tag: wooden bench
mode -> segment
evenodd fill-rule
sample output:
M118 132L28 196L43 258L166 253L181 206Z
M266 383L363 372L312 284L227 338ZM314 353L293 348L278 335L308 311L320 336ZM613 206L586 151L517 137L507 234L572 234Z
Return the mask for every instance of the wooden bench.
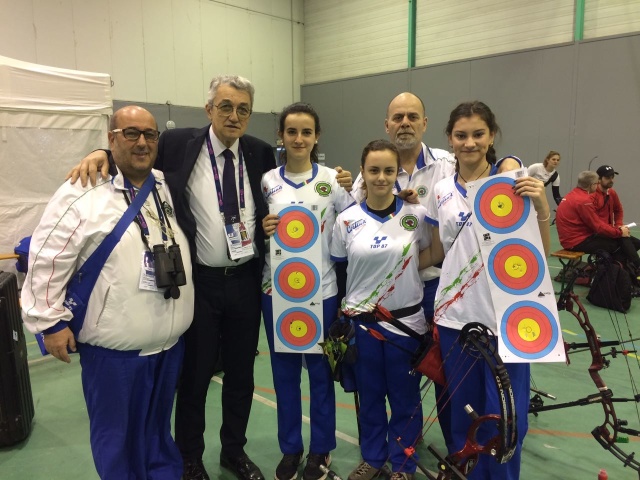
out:
M568 274L572 269L576 267L580 264L582 260L582 256L585 255L585 252L565 250L564 249L551 253L551 256L554 257L559 258L562 268L560 275L562 276L561 289L560 291L563 291L566 283Z

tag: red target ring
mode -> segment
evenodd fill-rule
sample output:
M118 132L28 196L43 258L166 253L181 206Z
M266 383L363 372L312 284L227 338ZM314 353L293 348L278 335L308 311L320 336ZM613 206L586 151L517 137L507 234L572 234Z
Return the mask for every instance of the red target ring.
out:
M306 249L314 243L318 236L318 223L315 217L307 210L301 207L294 206L283 209L280 213L280 221L277 227L275 237L276 242L282 247L291 252L300 252Z
M515 231L523 225L528 216L530 205L530 201L524 197L518 196L513 192L513 180L501 177L487 181L481 186L476 196L474 206L478 220L484 228L493 232L500 233L509 233Z
M321 282L317 269L309 262L303 259L291 259L284 262L277 268L274 276L276 280L275 285L280 295L287 300L300 302L310 299L317 291Z
M544 277L541 267L544 263L540 254L532 243L517 239L509 239L498 244L489 254L488 271L493 281L505 292L522 295L533 292L540 284Z
M512 305L504 314L501 325L502 339L509 350L518 356L527 359L534 359L543 357L551 351L557 343L559 332L552 315L544 306L528 301L523 301Z
M306 350L314 346L318 342L321 332L320 323L317 317L311 312L307 310L298 308L293 308L284 312L279 318L276 325L276 333L283 344L289 348L295 350Z

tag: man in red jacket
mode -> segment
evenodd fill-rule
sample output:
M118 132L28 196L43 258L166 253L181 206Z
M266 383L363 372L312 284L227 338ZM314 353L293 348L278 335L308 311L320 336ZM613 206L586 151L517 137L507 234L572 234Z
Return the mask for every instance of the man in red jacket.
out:
M584 171L579 174L577 186L563 198L557 209L556 222L560 243L564 249L589 253L594 253L598 250L605 250L621 261L629 264L636 274L636 278L640 273L640 259L633 243L630 238L630 232L628 227L623 225L615 226L604 221L598 216L591 194L595 192L599 183L597 173L592 171Z
M619 227L623 225L623 208L617 193L613 188L614 180L614 176L619 174L612 167L607 165L603 165L596 170L599 178L599 183L595 191L591 196L598 215L604 222L614 226Z

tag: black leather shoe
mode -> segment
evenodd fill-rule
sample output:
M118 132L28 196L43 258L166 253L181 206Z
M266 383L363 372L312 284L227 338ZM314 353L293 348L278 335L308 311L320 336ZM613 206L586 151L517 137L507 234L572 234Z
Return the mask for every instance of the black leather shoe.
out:
M211 480L205 469L203 465L202 460L185 460L184 464L182 480Z
M246 454L235 457L231 457L221 453L220 458L220 464L221 466L230 470L235 474L238 479L243 480L265 480L265 478L260 470L249 458Z

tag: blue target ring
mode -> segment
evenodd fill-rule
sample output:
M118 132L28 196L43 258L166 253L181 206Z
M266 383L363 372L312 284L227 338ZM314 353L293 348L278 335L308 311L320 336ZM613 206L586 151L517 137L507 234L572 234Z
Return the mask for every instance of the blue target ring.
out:
M280 220L273 238L280 247L289 252L298 253L305 251L317 241L320 231L319 225L316 218L308 209L298 206L292 206L282 209L278 215Z
M509 307L504 313L500 327L502 341L510 352L520 358L528 360L534 360L542 358L550 353L557 343L560 335L557 324L552 313L543 305L530 301L520 301ZM537 331L535 338L527 339L530 331Z
M495 246L490 253L487 265L490 276L494 283L502 290L510 294L525 295L536 290L543 281L545 272L544 265L544 259L536 247L531 243L521 239L507 239ZM525 263L520 266L526 272L521 275L509 270L518 267L509 260L514 257Z
M288 301L298 303L305 302L311 299L317 292L321 283L321 278L317 268L310 262L303 258L297 257L283 261L276 269L274 275L274 285L277 291L282 298ZM299 281L304 282L304 285L295 285Z
M531 200L527 197L521 197L514 194L513 191L514 180L510 178L500 177L489 179L480 187L476 195L474 203L474 210L477 219L484 228L489 231L500 234L506 234L514 232L522 226L528 218L531 206ZM497 215L492 209L492 201L499 195L504 195L511 204L509 212L504 215Z
M276 323L275 328L276 333L282 344L291 349L297 351L304 351L308 350L317 344L322 333L322 325L319 319L312 311L302 308L294 307L283 312L279 317Z

